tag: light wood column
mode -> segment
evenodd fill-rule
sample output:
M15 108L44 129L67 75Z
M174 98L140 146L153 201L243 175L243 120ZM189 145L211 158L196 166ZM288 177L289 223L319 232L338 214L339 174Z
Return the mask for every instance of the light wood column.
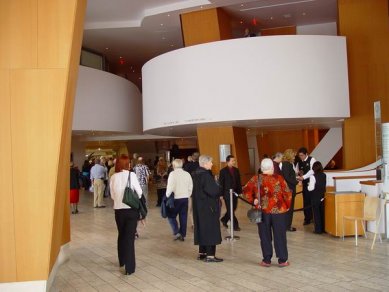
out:
M187 13L181 14L181 25L184 43L186 47L188 46L221 40L232 39L232 32L230 24L230 17L225 11L220 8L213 8Z
M200 154L204 154L212 156L214 165L212 171L214 174L218 174L221 168L225 167L227 163L220 163L219 150L219 145L224 144L231 144L231 154L235 156L237 161L237 166L240 171L243 185L253 174L249 172L249 157L246 130L245 128L229 127L198 127L197 132Z
M73 109L86 4L85 0L17 0L13 1L0 1L0 96L1 100L0 115L0 155L7 165L0 175L2 191L0 209L0 282L16 282L40 280L47 280L62 245L70 240L69 209L68 211L70 145Z
M350 169L364 166L375 161L375 145L373 107L373 101L381 101L382 122L389 122L389 31L388 0L367 1L363 0L338 0L338 23L339 35L347 36L349 83L351 118L345 120L343 135L343 151L344 167Z

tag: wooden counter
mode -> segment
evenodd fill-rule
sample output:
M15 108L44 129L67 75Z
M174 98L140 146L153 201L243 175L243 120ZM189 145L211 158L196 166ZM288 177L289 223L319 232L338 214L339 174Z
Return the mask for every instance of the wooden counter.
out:
M364 200L365 194L357 192L327 192L325 195L325 231L330 234L334 236L342 236L343 216L363 216L363 210ZM350 236L355 235L355 228L354 221L346 220L345 223L345 236ZM360 224L358 226L358 235L363 235L363 230Z

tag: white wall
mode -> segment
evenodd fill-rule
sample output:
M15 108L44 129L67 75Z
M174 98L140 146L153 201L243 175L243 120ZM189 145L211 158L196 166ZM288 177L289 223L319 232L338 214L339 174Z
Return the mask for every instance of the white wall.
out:
M146 63L142 68L143 96L143 128L147 130L180 125L230 121L311 118L340 118L349 117L349 102L346 39L342 37L324 36L275 36L269 37L245 38L209 43L176 50L157 57Z
M331 23L326 23L307 25L297 26L296 29L297 35L328 35L337 36L337 23L335 22L329 22Z
M106 72L82 66L80 66L74 110L73 125L73 130L112 131L134 133L142 133L142 100L140 92L137 86L127 80L113 74Z

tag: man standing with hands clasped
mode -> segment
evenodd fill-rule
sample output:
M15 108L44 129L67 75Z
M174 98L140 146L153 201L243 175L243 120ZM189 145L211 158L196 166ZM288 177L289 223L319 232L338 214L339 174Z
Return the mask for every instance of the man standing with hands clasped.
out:
M242 193L242 189L240 176L239 169L235 167L236 163L236 158L232 155L228 155L226 158L227 166L220 170L219 177L220 192L222 196L223 195L227 210L225 215L221 219L223 226L227 228L228 227L227 222L233 218L234 226L234 231L240 231L239 223L235 215L235 211L237 207L238 199L234 194L233 197L233 215L230 214L230 189L234 189L232 191L238 194Z
M297 180L302 181L303 187L303 197L304 217L304 221L303 225L307 225L311 223L312 219L311 197L311 193L308 189L309 178L314 174L312 167L316 161L314 157L309 156L306 148L304 146L298 150L298 155L301 161L297 164L298 171L298 175Z

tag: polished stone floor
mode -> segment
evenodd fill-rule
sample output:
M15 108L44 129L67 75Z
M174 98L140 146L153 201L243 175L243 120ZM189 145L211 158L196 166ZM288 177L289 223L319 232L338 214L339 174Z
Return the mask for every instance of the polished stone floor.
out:
M137 266L135 274L128 276L122 275L118 268L116 245L117 233L111 199L105 197L106 209L92 209L92 193L82 192L78 215L71 215L71 229L70 260L60 267L52 287L51 291L350 291L389 291L389 245L386 239L382 244L377 243L374 250L370 250L372 235L367 239L360 238L358 248L354 244L354 238L348 238L344 241L328 235L317 235L312 233L313 225L302 226L302 212L295 213L294 224L298 230L292 233L288 233L289 267L280 268L275 264L269 268L260 267L261 254L256 225L249 223L245 216L248 207L241 202L238 211L238 217L242 230L237 233L241 239L233 242L224 241L217 248L217 256L225 259L223 263L206 263L196 260L197 247L193 245L193 233L190 228L185 242L174 242L167 220L160 217L160 209L155 206L155 195L151 195L151 206L146 227L139 226L140 237L136 242L136 258ZM222 227L222 235L227 237L228 231Z

